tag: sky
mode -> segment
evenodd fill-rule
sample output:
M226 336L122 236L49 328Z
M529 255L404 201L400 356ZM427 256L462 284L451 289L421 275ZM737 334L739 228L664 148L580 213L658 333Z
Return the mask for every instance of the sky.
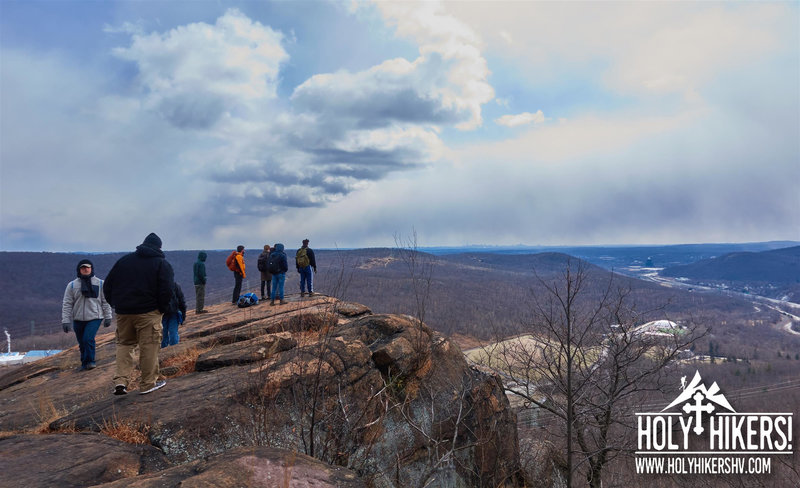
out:
M283 241L290 249L306 237L317 248L392 247L415 236L418 246L655 244L800 240L800 5L796 2L629 2L447 1L443 2L259 1L157 1L0 0L0 251L130 251L152 231L162 238L164 249L228 249L240 244L254 248Z

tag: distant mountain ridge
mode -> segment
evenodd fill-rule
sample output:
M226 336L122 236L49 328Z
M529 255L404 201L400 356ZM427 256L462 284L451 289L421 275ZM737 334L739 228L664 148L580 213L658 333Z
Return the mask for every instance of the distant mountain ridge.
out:
M662 276L675 277L682 277L697 280L706 280L748 282L766 282L776 284L783 284L800 283L800 245L781 249L758 252L735 252L709 259L704 259L691 264L668 267L661 271Z

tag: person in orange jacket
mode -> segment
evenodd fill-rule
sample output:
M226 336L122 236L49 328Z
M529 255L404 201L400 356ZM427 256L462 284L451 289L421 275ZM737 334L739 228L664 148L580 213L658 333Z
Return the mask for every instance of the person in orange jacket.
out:
M228 268L233 271L235 282L232 298L232 303L236 305L241 292L242 281L246 276L245 269L245 265L243 257L245 246L239 245L233 253L229 257L227 261Z

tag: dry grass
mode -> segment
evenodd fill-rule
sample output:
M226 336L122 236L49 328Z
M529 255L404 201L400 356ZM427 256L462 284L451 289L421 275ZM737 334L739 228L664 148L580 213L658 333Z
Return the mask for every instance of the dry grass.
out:
M149 437L150 425L136 420L119 420L115 415L111 421L105 419L99 431L109 437L131 444L141 445L150 443Z
M31 429L32 432L39 433L46 433L51 432L49 425L56 420L65 416L70 412L64 408L56 407L52 399L48 393L44 392L36 396L36 404L32 405L37 421L37 425ZM69 427L62 427L58 432L73 432L75 428Z
M160 366L162 368L174 367L178 371L168 376L171 378L182 376L195 371L196 362L199 356L211 348L202 348L192 347L183 350L163 360Z

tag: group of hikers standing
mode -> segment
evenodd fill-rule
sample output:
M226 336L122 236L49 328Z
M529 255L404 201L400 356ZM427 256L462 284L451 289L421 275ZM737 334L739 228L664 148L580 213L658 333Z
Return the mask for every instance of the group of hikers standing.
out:
M258 258L257 267L260 273L260 280L261 301L265 300L269 297L271 306L275 306L276 298L281 306L287 303L284 299L284 291L286 276L288 269L288 259L284 250L285 246L281 243L277 243L272 246L264 245L263 250ZM295 262L297 271L300 275L300 282L301 298L307 294L313 297L313 276L316 271L316 264L314 252L308 247L309 239L303 239L301 248L295 253ZM244 260L244 246L240 245L227 257L226 264L234 275L234 286L231 304L238 304L240 299L242 282L246 275L246 266Z
M139 367L141 371L140 394L147 394L164 386L166 382L160 375L158 357L159 349L179 343L179 326L186 320L186 303L182 288L174 281L174 271L161 249L162 241L155 233L150 233L135 250L116 261L104 281L95 275L93 262L83 258L76 267L77 278L67 284L62 304L62 327L65 333L74 331L79 346L81 361L80 371L95 369L95 336L100 326L109 327L112 322L112 307L117 316L116 341L116 367L113 382L115 395L127 394L134 366L134 351L139 348ZM265 299L264 291L265 283L273 306L277 297L280 304L284 304L284 285L288 264L283 244L278 243L273 247L266 245L258 263L261 274L261 296ZM296 254L296 267L301 279L301 296L313 295L313 275L316 271L315 258L306 238ZM208 254L201 250L193 267L197 314L207 313L204 307L207 278L205 264ZM238 246L228 259L228 267L234 271L234 304L238 300L245 271L244 246Z

